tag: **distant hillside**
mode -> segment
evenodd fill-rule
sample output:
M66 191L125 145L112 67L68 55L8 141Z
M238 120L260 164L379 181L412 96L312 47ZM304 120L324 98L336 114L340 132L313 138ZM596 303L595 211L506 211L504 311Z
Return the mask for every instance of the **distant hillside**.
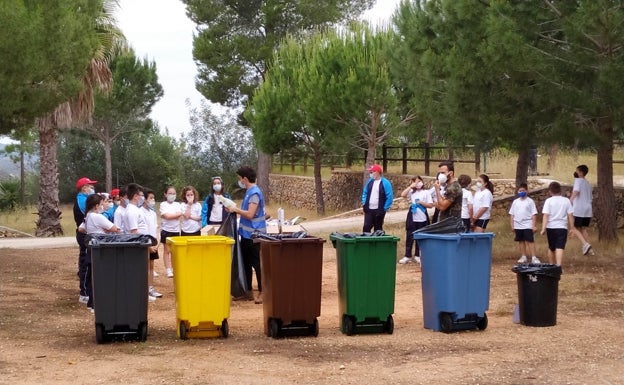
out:
M4 151L6 144L0 143L0 180L5 180L14 177L19 177L20 172L19 163L14 163L8 155ZM34 166L37 160L37 156L27 156L25 164L27 172L34 171Z

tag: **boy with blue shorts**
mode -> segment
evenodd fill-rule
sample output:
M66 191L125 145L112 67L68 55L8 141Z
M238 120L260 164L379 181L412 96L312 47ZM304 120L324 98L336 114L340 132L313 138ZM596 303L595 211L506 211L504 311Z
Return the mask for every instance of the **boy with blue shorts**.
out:
M537 230L537 211L535 203L527 194L528 187L526 183L521 183L518 188L518 198L514 200L509 211L511 228L515 235L515 240L518 244L519 249L521 256L517 263L528 263L527 254L527 248L531 255L531 263L537 264L542 262L536 256L534 238L534 234Z
M551 196L544 202L544 206L542 210L543 217L541 235L547 234L549 252L548 250L549 263L562 266L563 251L565 248L568 235L568 228L574 228L573 208L571 203L568 198L561 196L561 185L557 182L551 182L549 186L549 192Z

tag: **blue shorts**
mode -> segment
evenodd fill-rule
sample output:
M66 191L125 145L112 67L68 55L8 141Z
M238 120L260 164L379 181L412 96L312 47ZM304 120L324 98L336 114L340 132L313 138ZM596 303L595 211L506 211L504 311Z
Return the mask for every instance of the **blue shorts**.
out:
M524 241L525 242L533 243L534 241L534 233L532 229L516 229L514 230L515 234L515 238L514 241L520 242Z
M568 229L559 228L553 229L547 228L546 233L548 242L548 246L550 251L554 251L557 249L565 249L566 244L568 236Z

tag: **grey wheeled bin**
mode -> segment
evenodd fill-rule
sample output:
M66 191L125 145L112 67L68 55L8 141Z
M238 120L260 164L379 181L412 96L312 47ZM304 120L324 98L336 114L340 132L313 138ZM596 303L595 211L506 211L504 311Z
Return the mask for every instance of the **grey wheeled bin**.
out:
M95 234L89 236L88 246L91 252L92 268L93 300L95 316L95 323L96 343L102 343L107 342L115 338L145 341L147 337L147 320L149 247L155 244L155 239L148 235L130 234L111 235L107 234Z

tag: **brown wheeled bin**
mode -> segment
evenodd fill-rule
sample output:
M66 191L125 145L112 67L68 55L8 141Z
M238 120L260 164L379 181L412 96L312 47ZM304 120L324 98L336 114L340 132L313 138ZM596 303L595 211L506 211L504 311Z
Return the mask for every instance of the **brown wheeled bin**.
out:
M324 239L312 237L302 238L285 238L273 240L265 238L256 238L256 242L261 242L261 270L262 274L264 331L266 335L275 338L287 335L309 335L318 336L319 329L317 318L320 314L321 302L322 262Z

